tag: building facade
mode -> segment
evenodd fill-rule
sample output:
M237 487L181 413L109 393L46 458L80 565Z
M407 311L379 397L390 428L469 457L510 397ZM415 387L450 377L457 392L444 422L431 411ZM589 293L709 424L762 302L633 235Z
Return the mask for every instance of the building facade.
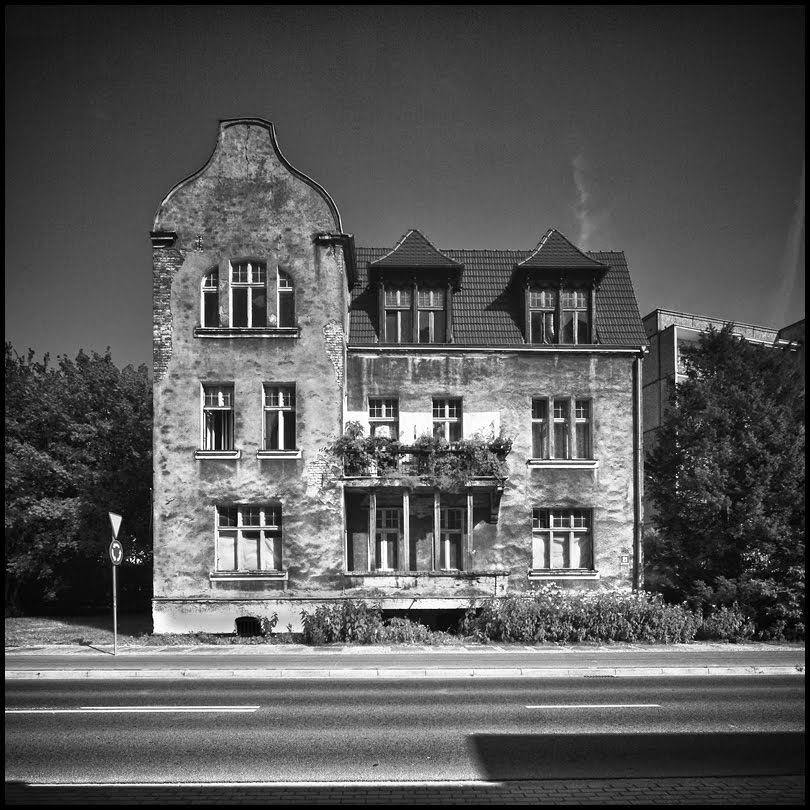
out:
M156 632L232 632L237 618L279 615L279 629L299 628L301 611L349 597L420 616L466 608L474 598L527 592L546 581L569 587L630 588L641 586L642 461L641 362L647 344L625 258L621 252L584 253L552 228L533 250L440 250L418 229L408 229L393 248L358 247L326 190L290 165L279 151L272 124L257 118L221 121L217 145L207 165L175 186L161 203L154 220L154 627Z
M643 318L643 326L649 341L649 352L643 363L643 430L645 456L655 447L657 432L663 421L674 385L685 379L685 369L683 361L683 348L697 345L701 334L711 329L721 330L729 321L733 326L733 334L746 341L787 351L797 352L800 359L800 368L804 369L804 319L779 330L767 327L730 321L698 315L662 309L656 309ZM644 507L645 525L650 526L655 506L647 500Z

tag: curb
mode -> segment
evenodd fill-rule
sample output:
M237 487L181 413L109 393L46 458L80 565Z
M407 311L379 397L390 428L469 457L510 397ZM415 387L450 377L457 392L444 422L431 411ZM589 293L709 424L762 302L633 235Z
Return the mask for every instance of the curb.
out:
M246 679L389 679L548 678L597 678L677 676L741 676L745 675L774 676L804 676L804 666L759 666L737 667L729 666L711 667L658 667L581 669L557 668L457 668L404 669L378 668L298 669L166 669L106 670L5 670L5 680L52 680L165 679L219 679L223 678Z

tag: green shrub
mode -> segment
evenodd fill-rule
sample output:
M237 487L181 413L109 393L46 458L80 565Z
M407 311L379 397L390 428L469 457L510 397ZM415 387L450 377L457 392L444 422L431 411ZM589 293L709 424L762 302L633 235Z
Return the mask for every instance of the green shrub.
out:
M739 605L735 603L730 606L722 605L713 609L705 616L696 633L696 638L703 640L720 640L737 641L751 638L755 632L755 625L747 617Z
M395 617L385 621L382 629L381 640L386 643L405 643L431 645L454 643L458 641L457 637L445 632L432 630L425 625L407 618L399 618Z
M378 606L370 607L361 601L342 600L333 604L318 606L313 613L301 612L304 642L314 644L344 643L351 642L367 644L375 643L381 640L383 625L381 610Z
M666 643L687 642L694 638L701 621L700 615L685 605L668 605L660 595L619 591L564 591L554 584L540 588L532 595L516 595L473 602L461 624L461 632L477 641L528 642L651 642Z

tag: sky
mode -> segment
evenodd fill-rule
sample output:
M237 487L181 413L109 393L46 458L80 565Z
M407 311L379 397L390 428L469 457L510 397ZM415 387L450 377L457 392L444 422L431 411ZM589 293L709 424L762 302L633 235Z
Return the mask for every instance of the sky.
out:
M204 165L214 150L220 119L255 117L273 121L281 151L292 165L324 186L339 207L344 229L363 247L392 247L409 228L419 228L439 249L532 249L552 226L584 250L624 250L642 317L657 308L776 328L804 319L805 13L800 5L636 6L271 6L5 6L5 212L5 336L17 352L57 356L110 349L116 366L151 364L152 227L155 210L171 187Z

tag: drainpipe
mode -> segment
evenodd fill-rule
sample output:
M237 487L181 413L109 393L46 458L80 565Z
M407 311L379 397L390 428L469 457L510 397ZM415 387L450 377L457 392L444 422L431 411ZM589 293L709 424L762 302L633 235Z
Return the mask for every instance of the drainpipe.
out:
M633 362L633 473L634 555L632 585L634 591L640 590L643 584L642 507L643 468L642 443L642 363L646 350L642 350Z

